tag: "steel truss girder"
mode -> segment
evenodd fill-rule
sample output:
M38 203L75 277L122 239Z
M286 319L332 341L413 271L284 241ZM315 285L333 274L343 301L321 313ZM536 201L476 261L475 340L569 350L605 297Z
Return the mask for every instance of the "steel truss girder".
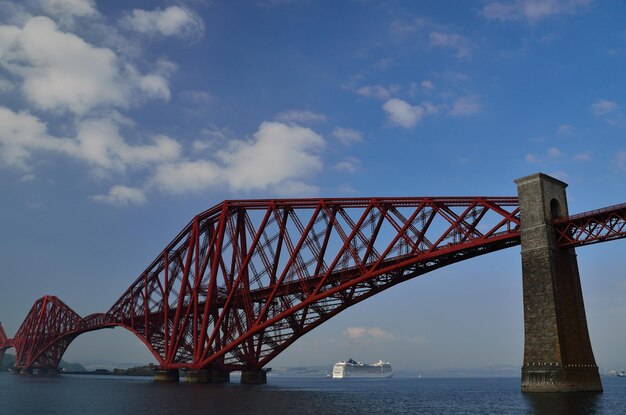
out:
M73 339L77 336L82 318L68 306L56 297L52 296L45 296L36 301L12 341L12 345L16 350L16 359L15 368L31 368L35 367L56 368L60 362L62 356Z
M162 367L197 369L211 367L229 370L261 368L301 336L349 307L399 283L452 263L519 244L519 213L517 197L434 197L426 198L317 199L283 200L227 201L196 216L134 282L106 313L94 314L82 319L56 297L44 297L36 303L14 339L19 365L25 367L56 366L67 346L78 334L107 327L121 326L134 332L150 349Z
M516 198L466 198L318 199L275 201L227 201L195 217L190 223L131 286L106 314L111 322L131 329L144 339L161 365L168 368L184 367L196 369L212 366L230 370L261 367L301 336L347 307L396 284L427 271L412 271L439 258L463 258L462 253L473 251L482 253L478 246L505 247L518 240L519 215Z
M12 342L10 342L2 325L2 323L0 323L0 363L1 363L5 353L8 348L12 347Z
M567 218L558 219L553 222L556 234L557 246L564 248L568 248L586 245L613 240L620 239L626 237L626 204L620 204L597 210L586 212L571 216Z
M0 348L4 347L8 342L9 339L8 338L4 329L2 325L2 323L0 323Z

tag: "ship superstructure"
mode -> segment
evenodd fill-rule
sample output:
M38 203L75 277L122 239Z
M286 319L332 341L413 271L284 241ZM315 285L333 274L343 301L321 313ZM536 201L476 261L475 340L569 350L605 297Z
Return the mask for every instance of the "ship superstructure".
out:
M351 378L387 378L393 376L393 370L389 362L384 362L381 360L372 364L366 364L349 359L348 361L342 361L335 363L332 374L332 378L338 379Z

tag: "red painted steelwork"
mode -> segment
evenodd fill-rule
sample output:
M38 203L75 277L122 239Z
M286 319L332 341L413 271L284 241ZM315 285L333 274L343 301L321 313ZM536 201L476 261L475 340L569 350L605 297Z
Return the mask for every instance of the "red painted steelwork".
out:
M2 325L2 323L0 323L0 348L4 347L8 341L8 338L4 329Z
M2 325L2 323L0 323L0 363L1 363L4 356L5 352L8 348L12 347L12 343L8 338Z
M519 244L519 213L517 197L417 197L413 198L323 199L227 201L196 216L150 265L105 314L93 314L83 319L55 297L44 297L37 302L15 337L19 367L47 366L55 367L69 343L81 333L106 327L121 326L134 332L150 349L162 367L198 369L211 367L224 370L259 369L300 337L345 309L390 287L442 266Z
M8 339L0 324L0 354L9 347L16 347L18 368L55 368L72 340L82 333L109 327L121 326L133 332L146 344L162 367L172 369L185 367L191 369L213 368L221 370L260 369L301 336L347 308L386 289L437 268L520 243L518 200L513 197L435 197L427 198L318 199L226 201L196 216L134 282L107 312L81 317L56 297L46 296L37 301L13 339ZM559 247L571 247L625 237L626 205L619 205L554 221Z
M16 360L15 367L22 368L56 368L59 363L64 352L74 338L80 333L79 329L82 318L68 306L56 297L52 296L45 296L36 301L13 339L13 345L16 350Z
M558 219L553 222L556 232L557 244L561 247L574 247L586 245L623 238L626 237L626 204L622 204L587 212L571 216L567 218Z

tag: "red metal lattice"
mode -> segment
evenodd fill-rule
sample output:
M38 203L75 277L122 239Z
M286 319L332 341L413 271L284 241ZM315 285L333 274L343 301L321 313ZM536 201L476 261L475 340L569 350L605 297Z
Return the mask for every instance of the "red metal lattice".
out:
M352 305L401 282L446 265L479 255L519 244L519 213L517 197L448 197L431 198L318 199L227 201L195 217L126 291L107 312L81 318L55 297L44 297L36 303L15 337L19 367L56 366L67 346L79 333L114 326L122 326L132 331L146 344L163 367L195 369L213 367L229 370L261 368L301 336Z
M4 356L6 350L10 347L12 347L12 342L10 342L1 323L0 324L0 363L1 363Z
M185 367L196 369L212 366L231 370L262 367L299 337L346 308L391 286L444 265L519 243L517 198L401 198L395 199L296 200L280 201L228 201L196 217L106 313L115 324L130 328L147 342L161 365L168 368Z
M8 340L8 338L2 325L2 323L0 323L0 348L1 348L7 344Z
M52 296L45 296L36 301L13 339L13 346L16 350L16 367L35 367L56 368L64 352L74 338L80 333L78 329L82 318L68 306L56 297Z
M46 296L37 301L13 339L8 339L0 324L0 355L9 347L16 347L18 368L56 367L69 344L78 334L107 327L120 326L132 331L146 344L162 367L198 369L211 367L224 370L259 369L304 334L351 306L386 289L437 268L490 252L519 244L519 211L517 197L437 197L427 198L319 199L226 201L195 217L133 283L108 311L82 318L56 297ZM557 243L560 247L571 247L626 237L626 204L555 220Z
M621 204L601 209L587 212L560 219L554 221L557 243L559 247L574 247L586 245L623 238L626 237L626 204Z

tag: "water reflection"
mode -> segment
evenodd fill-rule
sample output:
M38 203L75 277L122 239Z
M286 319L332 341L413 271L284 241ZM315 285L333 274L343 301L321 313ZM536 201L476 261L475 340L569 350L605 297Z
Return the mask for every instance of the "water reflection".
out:
M525 400L529 409L529 414L572 415L588 415L600 413L600 401L601 393L589 392L580 392L576 393L527 393L523 394Z

